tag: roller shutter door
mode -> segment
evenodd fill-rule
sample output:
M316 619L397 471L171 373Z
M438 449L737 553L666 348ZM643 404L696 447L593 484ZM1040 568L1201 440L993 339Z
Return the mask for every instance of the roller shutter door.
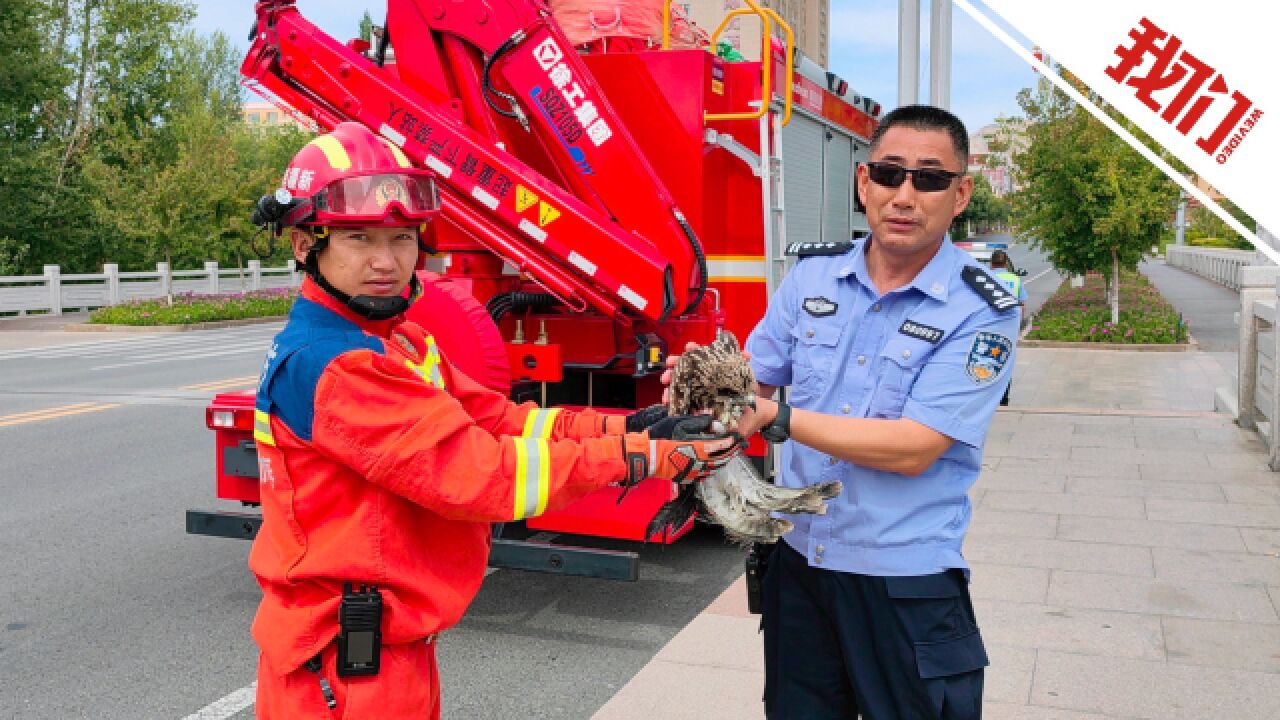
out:
M814 242L822 240L822 214L823 198L822 177L824 142L824 130L820 124L796 112L782 132L783 193L787 243Z
M837 132L832 132L826 146L825 161L825 191L823 239L827 241L846 241L850 239L852 197L851 193L852 177L852 138Z

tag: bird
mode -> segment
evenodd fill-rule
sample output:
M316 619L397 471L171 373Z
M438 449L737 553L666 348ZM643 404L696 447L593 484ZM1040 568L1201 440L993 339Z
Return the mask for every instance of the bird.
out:
M678 359L671 373L669 411L672 415L711 414L715 420L730 431L737 423L746 407L754 407L756 382L753 372L743 356L736 337L731 331L721 330L712 343L688 349Z
M644 538L663 537L685 525L696 511L702 510L711 521L722 526L728 539L742 544L775 542L794 527L790 521L772 516L773 512L825 514L827 508L825 500L838 496L842 490L841 482L831 481L799 488L781 487L765 480L748 458L738 455L705 481L682 486L676 497L662 506L647 526ZM730 331L721 330L711 344L691 348L679 357L672 371L668 412L673 415L710 414L726 432L733 432L747 407L754 408L756 380L735 336Z

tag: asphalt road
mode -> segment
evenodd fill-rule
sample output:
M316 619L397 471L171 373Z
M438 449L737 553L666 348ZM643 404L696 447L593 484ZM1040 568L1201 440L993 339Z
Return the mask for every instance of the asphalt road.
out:
M203 409L215 390L251 387L267 343L278 324L173 335L37 335L0 343L0 578L0 719L247 718L257 652L247 631L260 594L245 565L248 542L185 535L184 510L213 506L213 433L204 427ZM642 547L641 580L633 584L502 570L491 575L464 621L440 640L445 718L588 718L741 572L741 552L705 526L671 547Z

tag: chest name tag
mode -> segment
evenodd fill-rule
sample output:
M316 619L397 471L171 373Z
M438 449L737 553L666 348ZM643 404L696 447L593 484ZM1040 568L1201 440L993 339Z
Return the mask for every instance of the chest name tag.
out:
M803 306L806 312L815 317L825 317L834 315L838 308L838 304L821 296L808 298L803 301Z
M1010 339L997 333L979 332L976 336L966 363L966 373L973 382L979 385L985 385L994 382L999 376L1011 355L1013 345Z
M899 330L899 332L910 337L926 341L936 345L943 337L946 334L940 329L914 322L910 320L905 320Z

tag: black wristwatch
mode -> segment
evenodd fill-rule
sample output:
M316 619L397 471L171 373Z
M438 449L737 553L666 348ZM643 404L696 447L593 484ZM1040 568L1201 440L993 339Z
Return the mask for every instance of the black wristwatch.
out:
M786 402L780 400L776 402L778 407L776 416L772 423L765 427L761 432L761 436L766 440L772 443L781 443L787 441L790 437L790 430L791 408Z

